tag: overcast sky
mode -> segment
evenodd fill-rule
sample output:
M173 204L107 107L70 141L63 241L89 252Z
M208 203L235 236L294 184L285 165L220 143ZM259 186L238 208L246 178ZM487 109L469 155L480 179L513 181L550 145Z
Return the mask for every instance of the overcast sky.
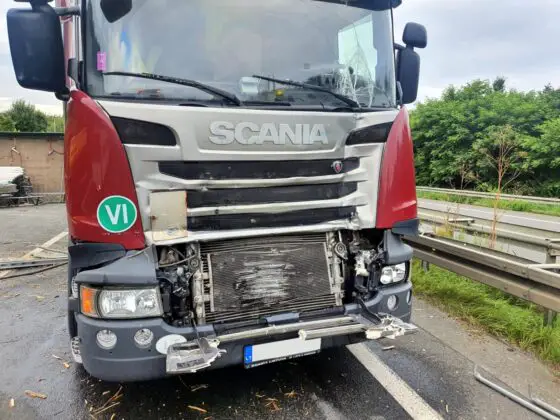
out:
M403 0L403 5L395 10L396 39L400 41L405 22L413 21L424 24L428 30L428 48L419 51L422 58L420 99L439 96L442 90L450 84L461 84L476 78L493 78L499 75L506 77L508 85L520 90L541 89L548 83L560 88L560 45L558 41L560 34L560 0ZM6 31L5 15L8 8L15 4L9 0L0 0L0 110L7 108L13 99L24 98L48 113L61 113L61 104L50 94L24 90L18 86L12 68Z

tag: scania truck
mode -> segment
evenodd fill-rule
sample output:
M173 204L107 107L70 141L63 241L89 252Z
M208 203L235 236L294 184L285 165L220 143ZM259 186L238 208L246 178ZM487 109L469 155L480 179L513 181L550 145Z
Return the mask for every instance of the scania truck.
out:
M316 353L326 348L412 333L411 249L402 238L418 233L413 147L406 105L417 100L420 60L415 49L427 46L426 28L413 22L406 25L401 44L393 39L393 12L402 0L82 0L51 5L50 0L27 0L28 5L9 10L6 18L16 80L25 88L52 92L65 104L65 187L69 235L68 298L68 328L72 355L92 376L109 381L140 381L237 365L247 368Z

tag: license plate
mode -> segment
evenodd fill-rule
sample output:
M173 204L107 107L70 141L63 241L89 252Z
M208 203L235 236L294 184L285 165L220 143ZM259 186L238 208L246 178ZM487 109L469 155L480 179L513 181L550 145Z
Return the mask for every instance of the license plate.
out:
M246 368L250 368L266 364L314 354L318 353L321 348L321 339L305 340L296 337L295 339L285 340L249 346L244 347L244 364Z

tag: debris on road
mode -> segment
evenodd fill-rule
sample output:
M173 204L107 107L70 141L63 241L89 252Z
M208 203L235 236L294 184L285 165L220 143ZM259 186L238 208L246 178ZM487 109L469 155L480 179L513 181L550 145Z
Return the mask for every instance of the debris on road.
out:
M91 413L94 417L102 413L119 405L121 403L119 402L115 402L105 407L103 407L97 410L93 411Z
M289 392L284 394L287 398L295 398L297 395L297 393L293 390Z
M62 362L63 365L65 369L69 369L70 368L70 364L62 358L56 355L52 354L52 357Z
M510 391L499 385L482 376L478 371L476 364L475 366L474 373L475 379L501 394L506 397L522 406L546 419L551 420L558 420L557 416L550 412L546 408L542 408L530 401L525 398L520 396L515 393Z
M390 350L395 349L395 346L392 345L392 346L383 347L382 350L382 351L386 351Z
M270 408L272 412L278 411L282 410L281 409L278 404L277 405L278 400L274 398L267 398L267 401L269 401L265 406Z
M30 390L25 390L25 395L32 398L47 399L47 395L40 393L35 392Z
M196 406L188 405L188 408L194 411L197 411L201 413L207 413L207 410Z
M191 392L195 392L202 389L206 389L210 386L206 384L201 384L199 385L195 385L191 386Z

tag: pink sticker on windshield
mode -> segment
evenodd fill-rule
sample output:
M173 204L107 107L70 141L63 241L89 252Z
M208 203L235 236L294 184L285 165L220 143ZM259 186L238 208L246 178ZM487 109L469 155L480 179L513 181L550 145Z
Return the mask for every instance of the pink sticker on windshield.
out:
M107 60L106 53L104 52L98 52L97 55L97 70L103 72L105 72L107 69Z

